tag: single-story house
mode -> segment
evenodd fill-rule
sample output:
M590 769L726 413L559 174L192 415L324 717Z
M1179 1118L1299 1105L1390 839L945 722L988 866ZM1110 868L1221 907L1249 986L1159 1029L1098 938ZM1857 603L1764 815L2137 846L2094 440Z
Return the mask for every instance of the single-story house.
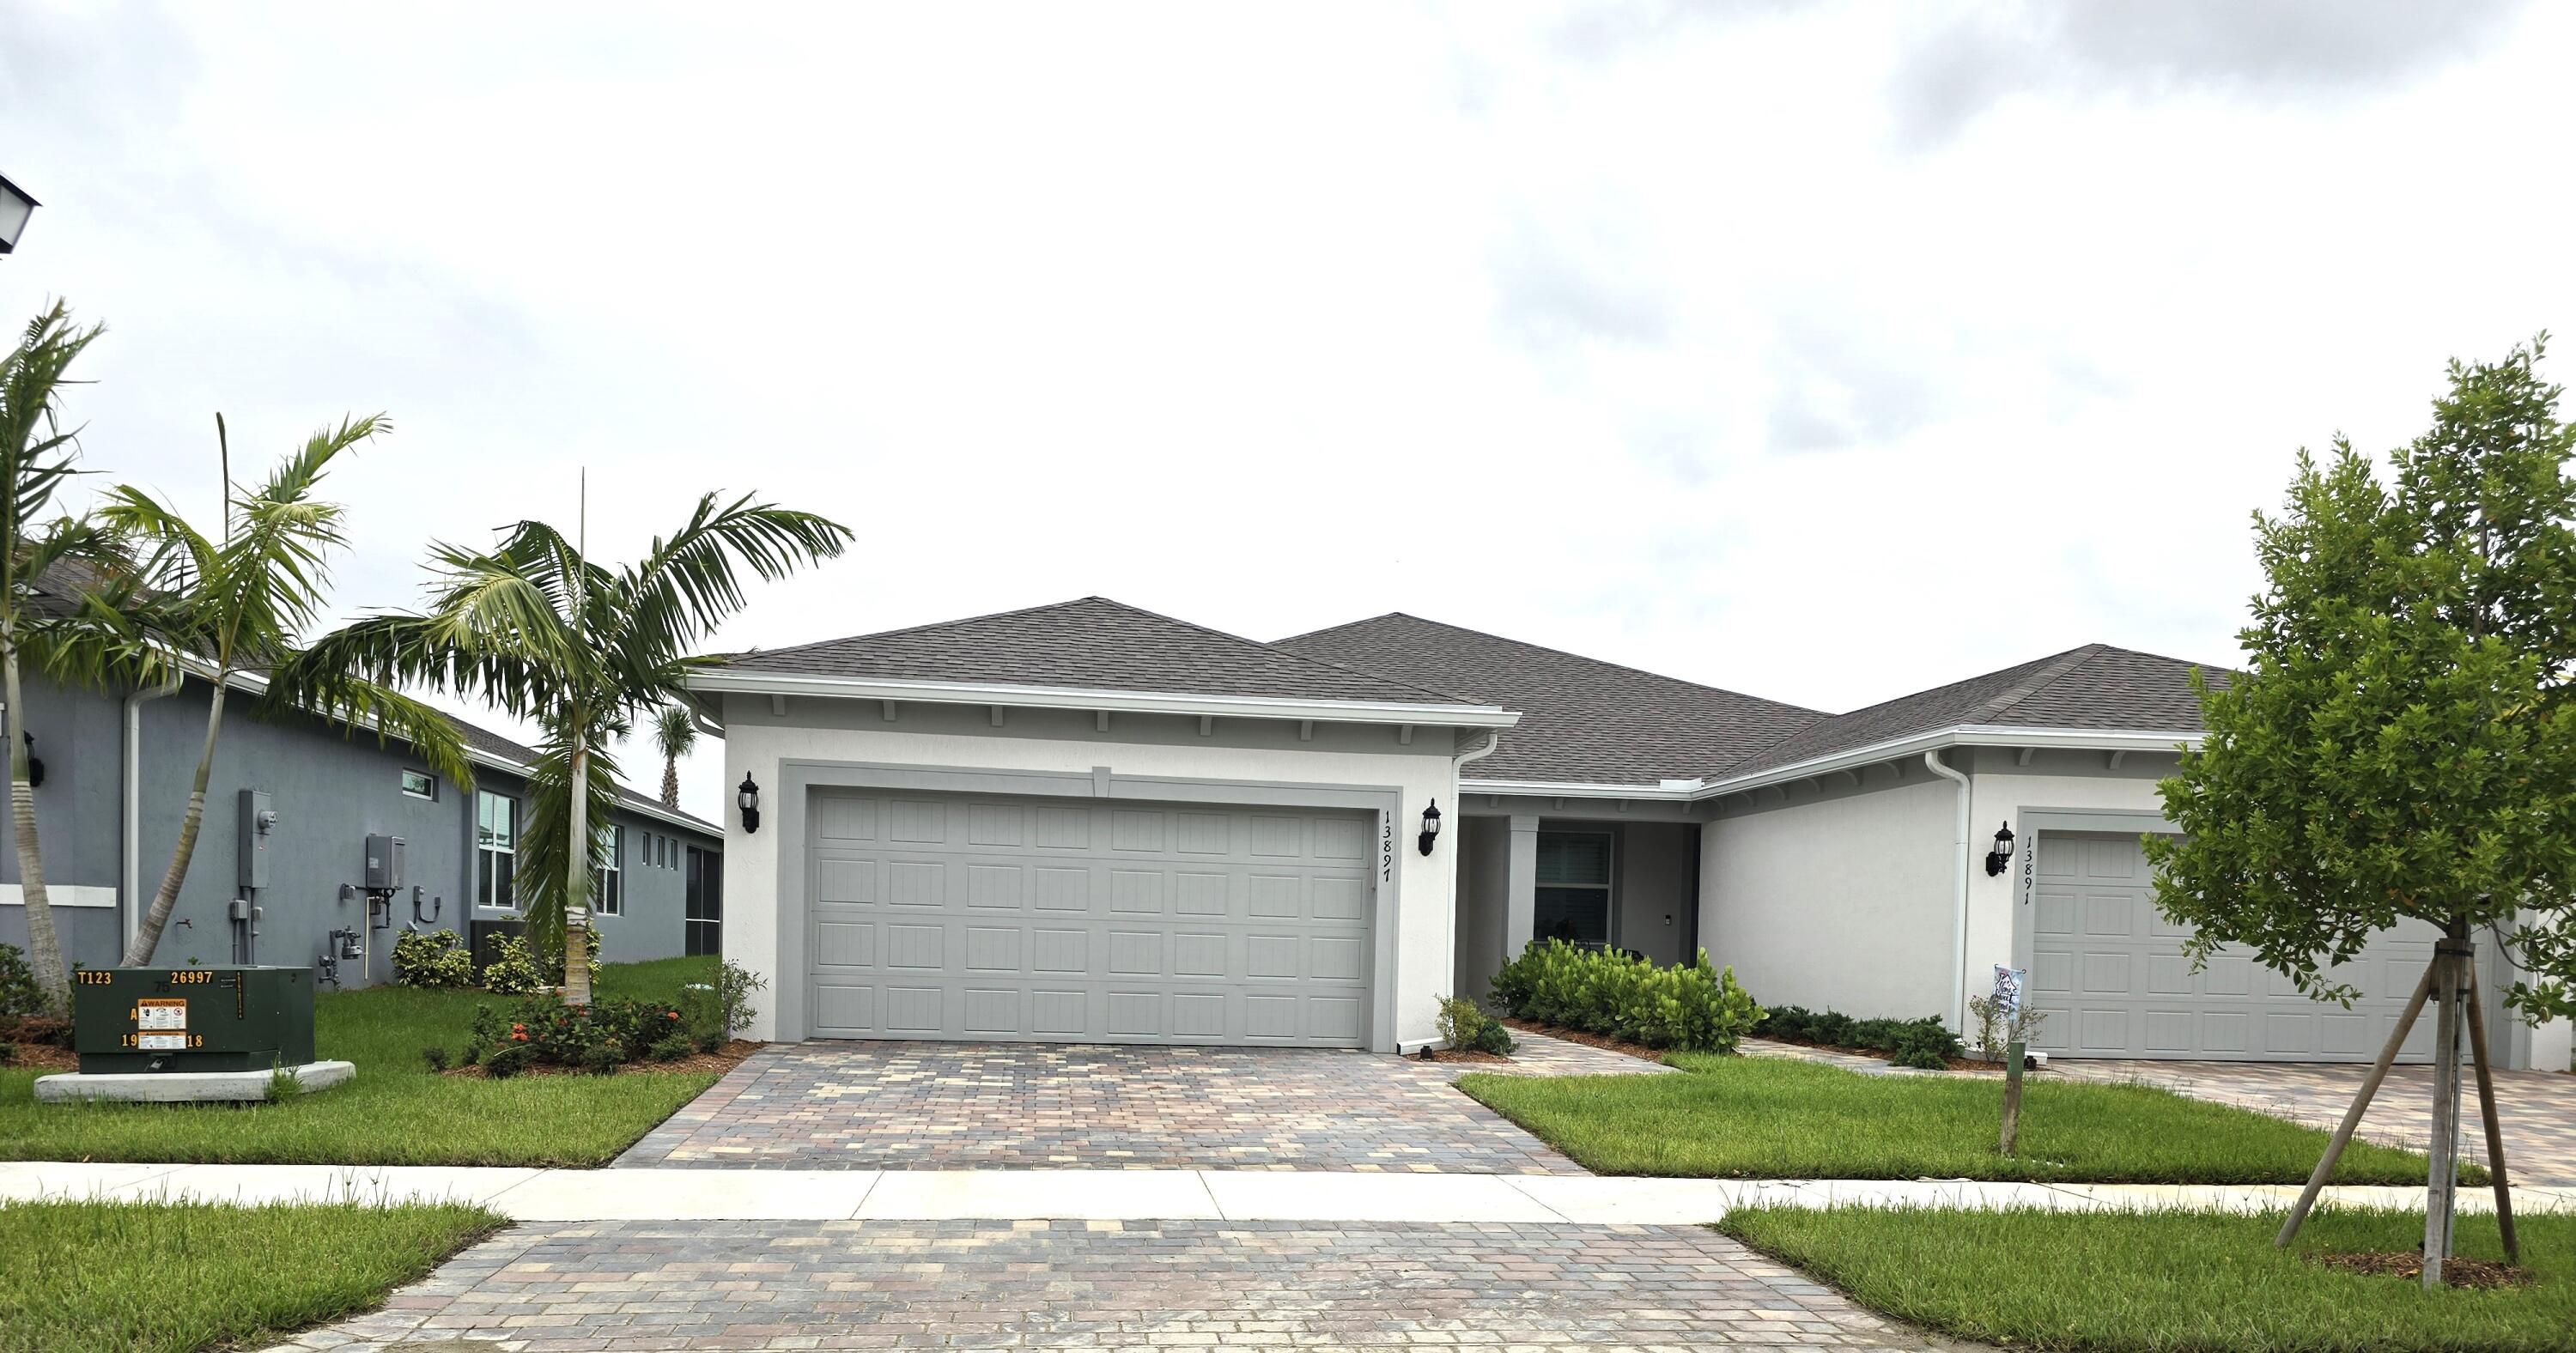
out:
M2287 1060L2367 1060L2429 956L2428 936L2392 932L2348 968L2364 996L2349 1009L2310 1001L2241 956L2221 954L2195 973L2153 906L2139 840L2168 829L2154 785L2201 732L2187 662L2094 644L1837 716L1396 613L1265 644L1097 598L740 655L692 679L703 710L726 730L727 778L743 804L725 822L726 955L771 982L756 1036L1197 1043L1414 1049L1432 1041L1435 997L1474 994L1531 939L1554 936L1680 962L1704 947L1764 1001L1960 1023L1998 964L2026 969L2052 1055ZM2566 1066L2567 1028L2499 1022L2506 1064ZM2485 955L2486 990L2502 989L2510 961Z

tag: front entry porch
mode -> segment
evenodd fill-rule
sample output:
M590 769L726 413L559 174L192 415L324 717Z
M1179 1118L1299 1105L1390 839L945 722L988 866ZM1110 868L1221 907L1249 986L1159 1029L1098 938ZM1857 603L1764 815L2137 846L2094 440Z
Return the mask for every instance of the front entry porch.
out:
M1688 805L1637 800L1520 799L1509 796L1469 794L1458 826L1454 988L1456 993L1483 998L1494 973L1533 940L1555 937L1574 943L1636 952L1661 965L1689 961L1698 947L1700 824L1687 818Z

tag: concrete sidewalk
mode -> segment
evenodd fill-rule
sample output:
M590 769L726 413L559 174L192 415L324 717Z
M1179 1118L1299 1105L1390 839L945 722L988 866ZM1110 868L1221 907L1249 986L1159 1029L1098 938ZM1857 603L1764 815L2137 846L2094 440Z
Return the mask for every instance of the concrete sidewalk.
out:
M1192 1170L1127 1171L545 1170L514 1168L107 1164L0 1162L0 1200L58 1199L355 1202L442 1200L475 1203L518 1221L697 1220L1186 1220L1670 1225L1710 1221L1744 1205L2033 1207L2060 1210L2214 1209L2252 1211L2283 1209L2297 1194L2296 1186L2064 1185L1954 1181L1754 1181L1563 1176ZM2335 1187L2327 1200L2346 1205L2422 1207L2421 1188ZM2517 1210L2576 1212L2576 1188L2516 1188ZM2491 1209L2491 1193L2463 1190L2463 1208Z

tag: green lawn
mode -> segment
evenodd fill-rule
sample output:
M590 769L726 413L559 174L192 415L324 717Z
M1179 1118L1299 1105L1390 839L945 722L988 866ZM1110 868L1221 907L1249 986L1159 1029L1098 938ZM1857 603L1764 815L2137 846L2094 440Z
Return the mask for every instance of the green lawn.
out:
M476 1003L510 1000L472 991L433 991L383 987L318 997L318 1055L355 1062L358 1075L346 1085L279 1104L219 1105L37 1104L32 1095L33 1070L0 1070L0 1159L190 1162L593 1166L603 1164L714 1081L710 1074L629 1069L612 1076L528 1076L499 1081L432 1074L419 1054L432 1043L461 1051ZM715 959L700 957L603 966L599 994L670 1000L686 982L712 980Z
M215 1344L257 1347L296 1329L380 1305L390 1289L422 1276L444 1257L501 1226L501 1219L471 1206L233 1205L182 1203L45 1202L0 1205L0 1353L154 1350L188 1353Z
M1678 1054L1669 1059L1683 1075L1544 1077L1471 1074L1458 1087L1598 1173L1697 1177L2035 1180L2180 1183L2303 1183L2322 1152L2327 1134L2245 1110L2193 1100L2155 1088L2033 1080L2026 1086L2019 1154L2007 1159L1996 1151L2001 1085L1991 1078L1869 1075L1788 1059ZM2337 1183L2421 1184L2427 1167L2420 1155L2356 1142L2341 1159Z
M2417 1279L2330 1271L2299 1255L2328 1252L2414 1252L2421 1247L2422 1213L2321 1209L2306 1223L2293 1254L2271 1249L2281 1215L2054 1213L2019 1211L1752 1208L1730 1213L1718 1229L1843 1290L1868 1307L1944 1334L2026 1348L2134 1353L2294 1353L2567 1350L2576 1346L2576 1216L2518 1217L2524 1264L2537 1280L2520 1289L2423 1291ZM2462 1216L2454 1249L2468 1256L2496 1260L2502 1255L2493 1218Z

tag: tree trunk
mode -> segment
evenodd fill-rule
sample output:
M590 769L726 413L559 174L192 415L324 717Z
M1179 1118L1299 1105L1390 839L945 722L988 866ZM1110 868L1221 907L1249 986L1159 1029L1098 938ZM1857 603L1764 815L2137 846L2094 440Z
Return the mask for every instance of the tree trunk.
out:
M568 1006L587 1006L592 1000L589 966L588 929L592 845L588 817L589 750L578 731L574 733L568 762L570 801L568 812L569 836L567 842L568 870L564 902L564 965L563 999ZM578 711L572 723L578 728Z
M665 806L677 812L679 806L679 782L676 770L676 758L666 757L665 769L661 786L661 800Z
M200 836L210 775L227 694L225 673L218 672L214 681L205 736L172 860L145 916L141 920L122 960L125 966L140 966L150 963L170 919L193 858L193 852Z
M11 817L35 980L48 1013L68 1015L70 986L43 874L29 771L19 653L13 644L0 649L0 690L5 690L5 719L0 719L0 733L9 743Z

